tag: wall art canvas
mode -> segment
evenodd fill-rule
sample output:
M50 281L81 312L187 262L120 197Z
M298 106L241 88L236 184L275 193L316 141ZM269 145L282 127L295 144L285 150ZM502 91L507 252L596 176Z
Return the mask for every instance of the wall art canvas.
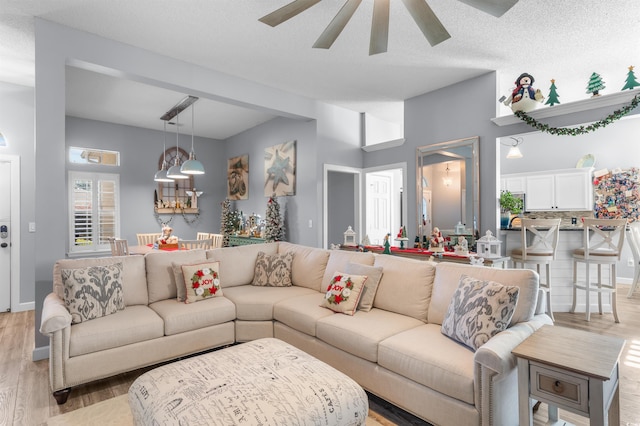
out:
M296 141L289 141L282 144L272 146L265 149L265 175L264 194L267 198L272 195L281 196L295 195L296 165Z
M227 176L228 180L227 185L227 198L231 200L245 200L249 198L249 158L248 154L233 157L228 159L228 165Z

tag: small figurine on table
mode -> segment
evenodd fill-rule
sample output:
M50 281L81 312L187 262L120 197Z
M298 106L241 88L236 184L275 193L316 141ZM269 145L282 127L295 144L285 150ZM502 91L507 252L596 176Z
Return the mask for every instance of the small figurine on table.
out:
M157 241L158 244L178 244L179 239L176 235L172 235L173 230L170 226L166 225L165 224L162 228L162 235Z
M384 249L383 254L391 254L390 248L389 237L390 239L390 234L387 234L384 239Z
M456 254L461 255L468 255L469 253L468 247L468 243L467 239L463 236L459 236L458 238L458 242L454 248Z
M434 227L431 234L430 245L429 250L433 252L444 252L444 239L438 227Z

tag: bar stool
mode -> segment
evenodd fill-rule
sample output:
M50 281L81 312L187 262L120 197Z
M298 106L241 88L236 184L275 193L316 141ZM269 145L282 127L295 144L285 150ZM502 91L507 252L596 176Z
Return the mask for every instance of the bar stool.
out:
M590 292L598 292L598 305L599 313L602 314L602 293L611 293L612 312L616 323L619 323L616 306L616 264L619 260L624 242L625 231L627 219L597 219L583 218L583 248L574 250L573 259L573 301L570 312L575 312L577 295L577 289L585 290L586 298L585 304L586 320L590 321ZM577 285L577 266L579 262L586 264L586 279L584 285ZM590 264L597 264L598 278L597 287L591 286L590 277ZM602 284L602 265L609 265L609 284Z
M523 218L521 221L521 247L512 250L510 255L515 269L520 263L524 270L527 264L535 264L537 272L540 276L541 265L545 265L545 272L546 278L545 283L540 279L540 287L545 289L547 293L547 312L553 321L554 319L551 304L550 265L555 258L557 246L559 238L559 231L561 219L529 219Z
M637 222L630 223L628 227L629 236L629 243L634 259L634 277L630 288L627 297L631 298L638 287L640 280L640 222L636 221Z

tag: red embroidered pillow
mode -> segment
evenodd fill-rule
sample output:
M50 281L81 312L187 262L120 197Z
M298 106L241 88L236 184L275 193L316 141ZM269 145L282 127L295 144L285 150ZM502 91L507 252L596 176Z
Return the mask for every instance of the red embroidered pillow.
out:
M204 263L192 265L182 265L182 269L184 277L184 281L186 290L186 298L185 303L190 303L222 295L219 272L219 262L214 262L210 263Z
M320 306L328 308L336 312L350 315L354 315L357 306L361 296L365 281L366 281L368 276L347 274L340 272L335 272L326 290L325 298Z

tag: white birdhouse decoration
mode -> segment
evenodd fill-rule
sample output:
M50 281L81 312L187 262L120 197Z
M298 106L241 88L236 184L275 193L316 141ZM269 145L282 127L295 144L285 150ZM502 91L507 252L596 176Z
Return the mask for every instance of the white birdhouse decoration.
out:
M357 246L356 233L352 228L351 226L348 226L348 228L344 233L344 245L347 246Z
M501 241L494 236L490 230L487 230L485 235L477 240L477 254L484 258L497 258L501 257Z

